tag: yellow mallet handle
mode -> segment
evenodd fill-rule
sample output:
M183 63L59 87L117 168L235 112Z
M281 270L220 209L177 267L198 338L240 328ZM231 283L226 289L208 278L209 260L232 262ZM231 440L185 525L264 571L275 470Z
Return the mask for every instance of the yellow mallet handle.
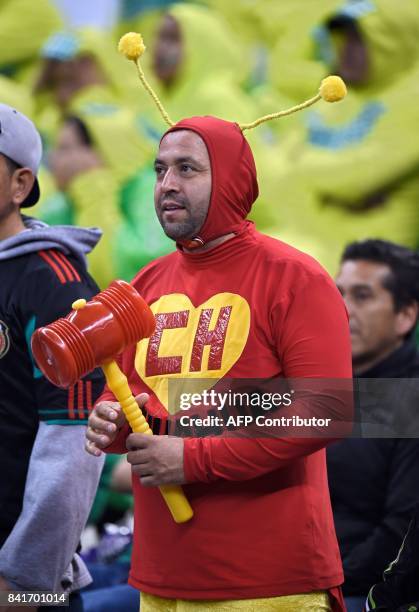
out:
M149 426L131 392L126 376L123 374L115 361L111 361L102 365L108 386L118 400L130 426L133 432L153 435ZM174 485L164 485L159 488L162 495L176 523L184 523L191 519L193 515L193 511L181 487Z

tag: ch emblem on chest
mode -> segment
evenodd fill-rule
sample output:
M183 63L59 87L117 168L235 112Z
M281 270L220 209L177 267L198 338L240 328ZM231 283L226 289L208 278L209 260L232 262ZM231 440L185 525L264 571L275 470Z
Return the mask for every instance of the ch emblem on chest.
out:
M240 357L247 341L250 325L250 308L245 299L239 295L230 293L221 293L213 296L195 308L189 298L182 294L172 294L164 296L150 306L156 318L156 330L151 338L142 340L137 347L135 366L140 376L155 393L164 406L168 409L168 378L220 379L228 372Z

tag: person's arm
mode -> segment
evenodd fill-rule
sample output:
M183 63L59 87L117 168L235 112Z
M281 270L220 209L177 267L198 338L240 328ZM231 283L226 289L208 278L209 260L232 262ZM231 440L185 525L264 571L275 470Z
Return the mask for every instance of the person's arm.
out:
M36 612L40 609L36 606L27 606L5 605L0 607L0 612ZM0 593L4 593L4 592L8 593L12 590L12 586L5 580L0 575Z
M0 551L0 573L17 590L47 590L58 592L64 590L63 577L72 560L92 505L104 460L89 456L84 450L85 425L53 425L41 422L34 444L28 470L22 511L16 524Z
M102 390L104 381L100 371L96 370L68 390L59 389L48 382L33 362L33 383L34 403L38 411L39 425L30 459L24 494L22 511L12 531L0 550L0 573L15 589L62 591L76 578L72 574L77 561L72 561L92 504L102 467L102 460L87 455L84 451L84 437L88 415L96 398ZM21 285L22 322L26 328L28 339L35 328L45 325L70 311L72 302L79 297L90 299L98 290L80 271L81 280L62 283L51 269L44 269L22 280ZM78 587L90 581L88 573L83 566L78 566Z
M387 491L381 519L369 536L356 546L352 547L342 558L346 582L349 589L355 584L358 591L367 593L371 585L379 581L385 568L395 558L417 501L417 487L419 468L419 441L415 439L400 439L396 443L388 477Z
M352 418L352 399L350 391L352 373L350 341L348 319L342 299L331 279L319 274L308 279L301 278L296 285L294 295L286 312L279 302L272 312L272 326L277 342L277 347L286 377L296 379L346 379L336 385L336 392L328 394L325 386L324 393L319 391L304 399L293 403L287 412L303 416L314 415L338 421L337 431L345 431ZM330 437L317 436L313 437L249 438L218 437L210 438L186 438L184 442L184 469L186 482L210 482L217 479L236 480L247 480L285 466L290 462L310 454L326 446L334 438L332 433Z
M49 35L56 31L60 31L63 25L60 15L54 4L46 0L41 0L37 3L35 11L31 0L15 0L0 3L0 39L2 43L0 51L0 66L6 66L37 58L40 49ZM30 37L26 34L30 32Z
M293 378L297 386L314 389L311 393L303 393L282 415L290 416L330 418L333 423L330 430L305 429L305 437L285 437L263 438L254 430L254 437L231 437L227 433L219 437L181 439L173 436L149 436L142 434L130 434L125 442L129 451L127 458L144 486L155 486L199 482L207 483L220 479L236 481L248 480L282 467L295 460L302 458L323 448L328 442L349 432L352 418L352 371L348 320L342 299L331 279L320 273L306 279L303 274L293 286L294 295L289 304L277 303L271 313L271 324L283 368L284 375L289 379ZM315 386L306 379L317 379Z
M111 481L110 485L112 490L119 493L132 493L132 479L131 466L127 461L125 457L122 457L115 466L112 472Z

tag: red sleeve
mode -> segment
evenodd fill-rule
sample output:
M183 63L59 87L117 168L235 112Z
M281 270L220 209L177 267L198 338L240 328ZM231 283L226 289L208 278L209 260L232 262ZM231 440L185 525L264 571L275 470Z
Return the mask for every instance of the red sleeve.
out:
M132 433L130 426L126 424L119 430L118 434L113 443L104 449L103 449L105 453L120 454L124 454L128 452L126 446L126 440L129 434Z
M352 394L347 394L348 388L352 389L351 349L347 314L342 299L333 282L324 274L312 275L303 282L299 279L297 290L287 306L278 302L272 310L271 328L276 339L278 355L286 378L345 379L345 392L324 393L316 392L303 399L293 403L288 412L304 416L313 415L338 419L346 424L346 432L352 418ZM185 439L184 452L184 468L187 482L210 482L219 478L229 480L247 480L282 467L294 460L317 451L335 438L331 437L267 438L197 438Z

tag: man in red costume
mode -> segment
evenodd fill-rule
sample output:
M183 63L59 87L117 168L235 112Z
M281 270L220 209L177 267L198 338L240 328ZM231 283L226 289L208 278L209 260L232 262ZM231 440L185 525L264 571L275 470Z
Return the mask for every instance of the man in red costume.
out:
M177 122L162 138L156 163L155 209L165 232L177 243L177 251L155 261L139 272L133 283L156 315L156 329L152 337L125 351L120 363L155 433L164 434L167 414L178 409L168 405L167 380L179 378L243 379L256 378L351 378L351 351L347 318L343 302L332 280L312 258L279 241L258 233L246 218L258 194L255 165L251 150L238 125L212 117L195 117ZM135 534L130 583L142 591L142 610L309 610L313 612L343 609L339 585L344 582L328 493L324 448L328 440L323 437L244 438L227 436L188 438L132 434L111 392L106 389L90 418L86 449L91 453L129 451L128 460L132 464L135 505ZM191 522L175 524L156 486L164 484L181 484L195 512ZM345 403L334 397L325 402L327 414L347 418ZM314 396L307 403L315 413L319 399Z

